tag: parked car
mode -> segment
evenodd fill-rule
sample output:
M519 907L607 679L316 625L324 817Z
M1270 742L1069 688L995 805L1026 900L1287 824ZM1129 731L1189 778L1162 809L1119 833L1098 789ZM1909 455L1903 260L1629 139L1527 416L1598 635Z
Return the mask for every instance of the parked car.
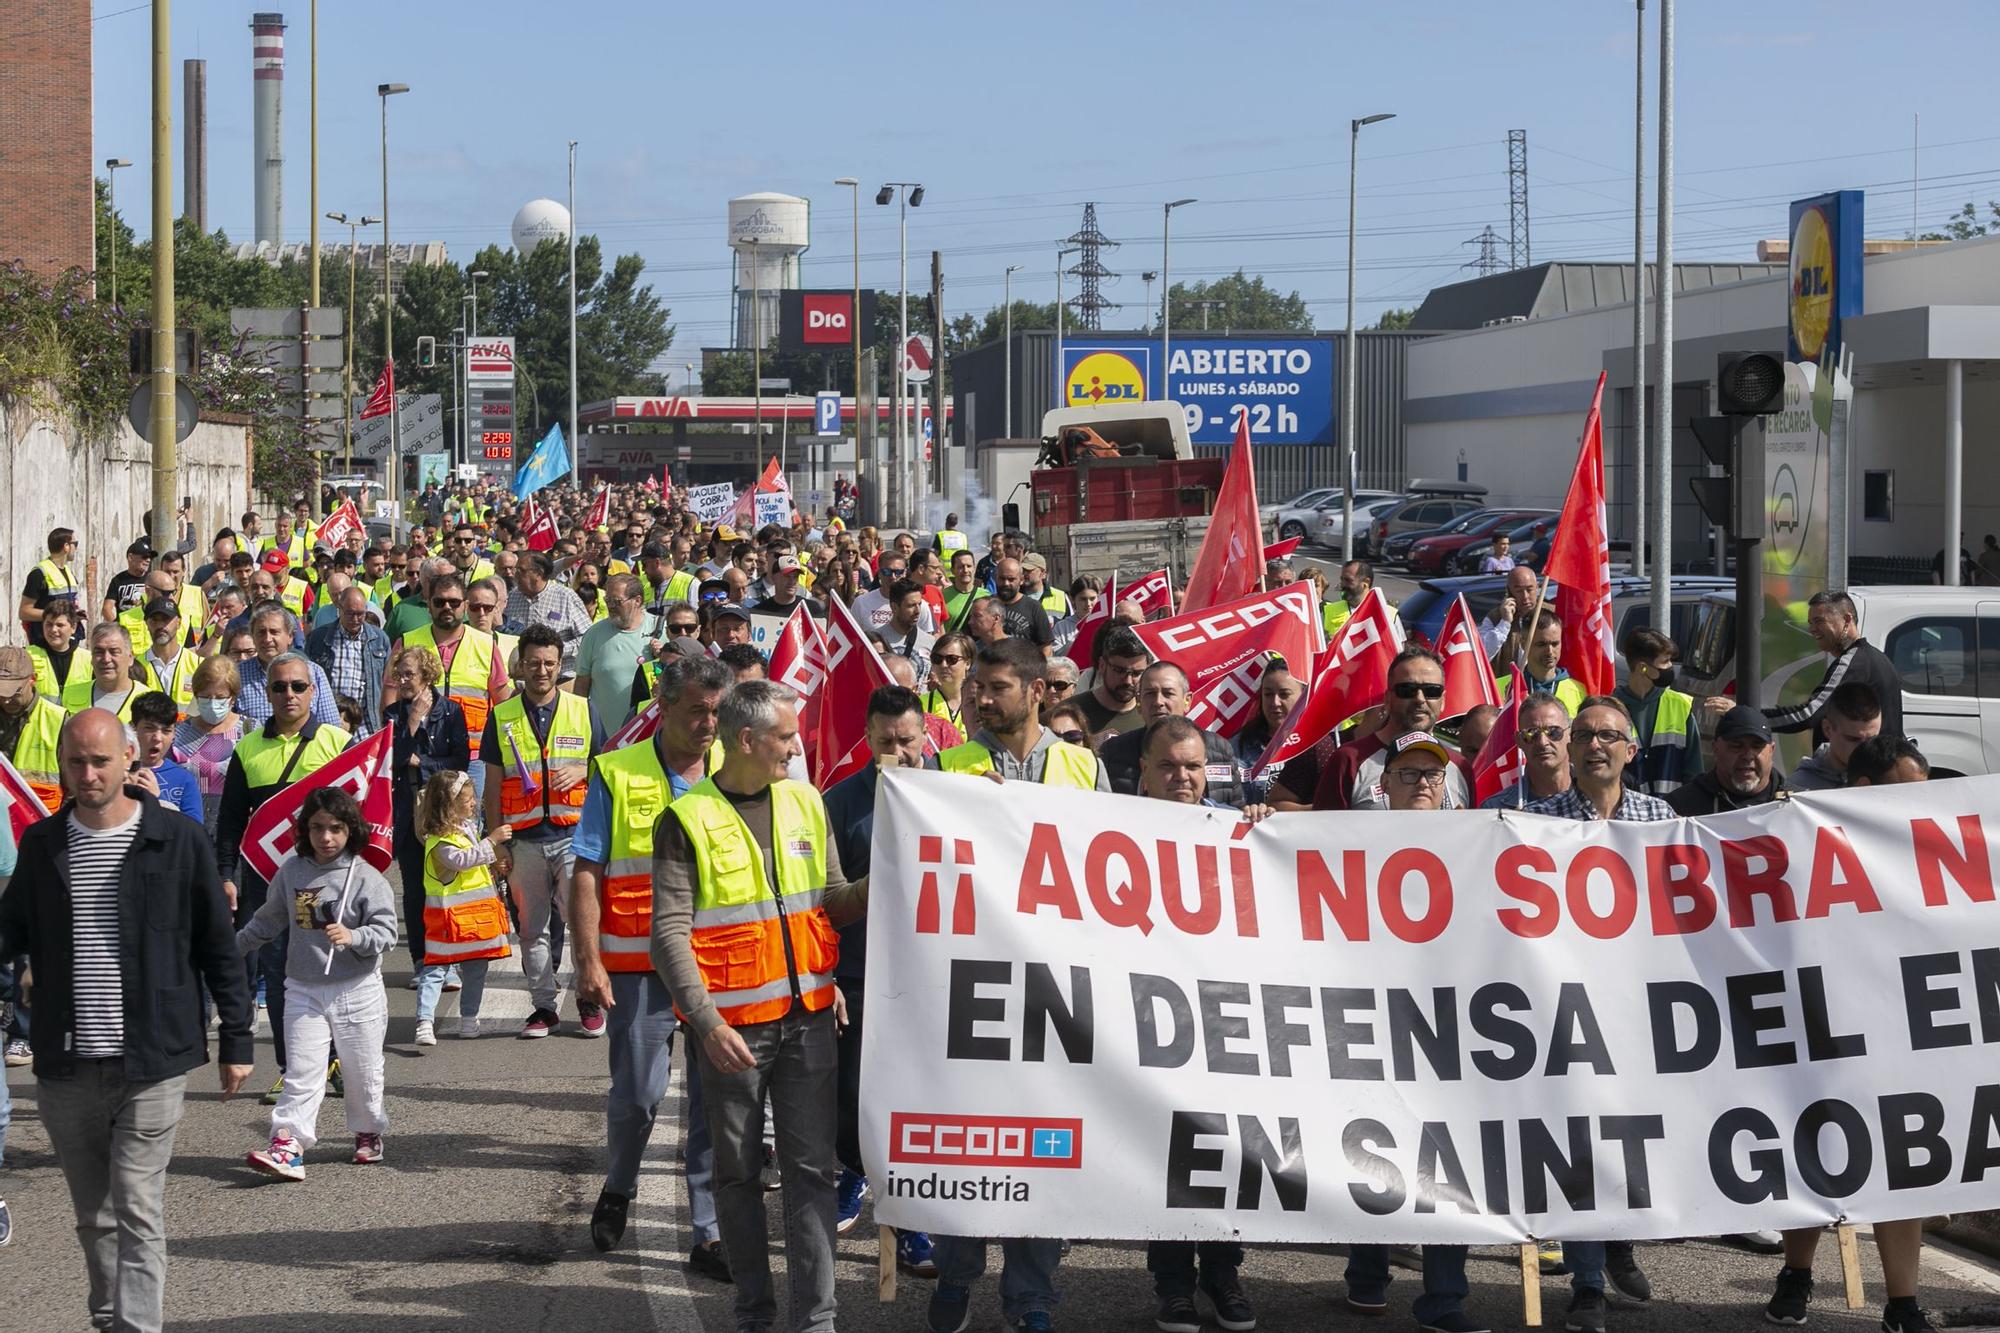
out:
M1365 547L1371 558L1386 551L1388 541L1398 534L1436 529L1463 515L1482 508L1483 488L1477 488L1479 495L1456 495L1428 493L1414 494L1377 515L1365 531Z
M1416 542L1437 535L1464 531L1471 525L1499 511L1485 508L1468 511L1434 529L1414 529L1396 534L1389 538L1377 558L1378 563L1393 565L1405 563L1411 548Z
M1559 515L1552 513L1543 513L1529 518L1508 530L1511 543L1511 553L1518 564L1538 569L1546 555L1548 540L1556 525ZM1473 575L1480 572L1480 565L1490 549L1490 541L1486 544L1476 543L1454 552L1446 562L1446 566L1454 575Z
M1862 634L1886 654L1902 678L1904 727L1930 760L1934 778L2000 772L2000 597L1992 588L1919 585L1874 585L1849 588ZM1735 694L1736 647L1740 631L1732 587L1711 592L1701 602L1681 673L1682 688L1700 698ZM1767 707L1802 699L1819 680L1827 660L1800 627L1792 650L1773 655L1773 644L1766 640L1762 701ZM1809 732L1781 738L1787 770L1806 750ZM1714 726L1700 709L1705 739Z
M1491 510L1465 516L1447 527L1429 535L1420 535L1409 547L1405 563L1413 574L1429 575L1445 573L1454 567L1454 557L1464 552L1475 564L1474 569L1466 572L1478 572L1476 563L1484 560L1491 550L1492 535L1499 530L1507 531L1550 515L1546 511L1526 510Z
M1306 494L1318 496L1311 503L1303 505L1290 504L1280 509L1272 519L1277 541L1297 537L1309 542L1315 540L1314 534L1322 518L1329 512L1335 514L1337 524L1344 509L1343 490L1336 487ZM1357 506L1382 498L1393 498L1395 493L1381 490L1356 490Z
M1344 547L1345 513L1343 505L1337 499L1334 503L1319 512L1317 524L1306 539L1306 544L1327 549L1339 549ZM1402 496L1391 495L1371 499L1357 498L1355 513L1357 533L1365 533L1372 519L1390 507L1402 502Z
M1291 509L1314 509L1320 501L1331 495L1338 495L1341 488L1332 486L1321 486L1306 489L1284 501L1260 504L1259 509L1260 519L1267 524L1274 523L1281 511Z
M1397 609L1410 640L1434 648L1454 599L1463 593L1473 617L1482 621L1505 597L1506 576L1500 575L1425 579ZM1675 575L1671 584L1669 633L1678 645L1691 643L1708 597L1731 586L1729 580L1704 575ZM1621 644L1631 631L1650 624L1651 579L1614 575L1611 582L1616 643ZM1618 680L1622 683L1626 671L1621 657L1618 664Z

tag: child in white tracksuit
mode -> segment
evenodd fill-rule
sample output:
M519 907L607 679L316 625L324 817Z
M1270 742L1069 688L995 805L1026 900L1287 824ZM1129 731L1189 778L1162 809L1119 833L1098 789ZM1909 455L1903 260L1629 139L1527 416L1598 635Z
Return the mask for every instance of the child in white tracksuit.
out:
M317 1118L326 1089L330 1045L343 1070L348 1129L355 1134L355 1164L381 1162L385 1127L383 1050L387 1025L387 1000L380 974L381 956L397 942L394 894L384 877L360 856L368 841L368 826L352 796L339 788L320 788L306 795L295 829L296 855L280 867L265 903L237 935L238 948L246 954L287 932L286 1066L282 1094L273 1112L270 1147L246 1155L251 1168L287 1180L303 1180L303 1153L315 1143Z

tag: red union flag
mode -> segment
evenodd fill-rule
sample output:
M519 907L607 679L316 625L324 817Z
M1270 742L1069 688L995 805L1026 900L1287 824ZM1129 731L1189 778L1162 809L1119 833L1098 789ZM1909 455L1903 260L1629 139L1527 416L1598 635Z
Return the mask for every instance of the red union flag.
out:
M652 699L622 727L606 740L601 752L608 752L622 748L627 745L649 741L657 730L660 722L660 705L657 699Z
M1325 646L1322 622L1313 590L1309 584L1296 584L1139 626L1136 631L1156 660L1176 663L1189 678L1192 703L1187 717L1197 725L1230 736L1254 717L1258 707L1258 683L1273 652L1303 672Z
M1076 633L1063 654L1080 667L1088 668L1094 664L1094 646L1099 633L1110 624L1118 597L1117 581L1115 574L1108 581L1096 603L1077 621Z
M21 835L30 825L51 813L33 787L19 772L4 753L0 753L0 790L4 790L12 832L17 845Z
M608 487L602 487L599 491L585 520L583 529L587 532L593 532L602 527L608 527L610 519L610 492Z
M825 680L827 651L825 639L816 623L804 606L797 606L782 628L770 654L768 666L769 679L790 688L806 701L814 700Z
M1118 600L1136 602L1143 615L1150 620L1156 616L1170 615L1175 611L1170 572L1164 568L1139 577L1122 588Z
M1500 702L1495 682L1478 633L1476 622L1462 594L1454 599L1438 641L1438 651L1444 663L1445 692L1439 716L1444 719L1461 716L1480 706L1499 706Z
M1303 541L1302 537L1294 537L1275 544L1263 546L1263 557L1266 562L1289 558Z
M1483 804L1488 798L1519 784L1525 763L1518 744L1518 708L1503 707L1487 740L1473 762L1473 797L1475 804ZM1509 699L1524 698L1525 684L1518 663L1512 669Z
M825 664L823 682L813 699L817 704L814 733L815 749L812 765L813 784L824 791L867 765L870 757L866 742L865 718L868 697L877 687L894 684L883 663L869 645L865 634L840 599L828 599L828 619L824 637Z
M1238 599L1257 591L1262 585L1262 526L1258 508L1246 412L1239 417L1237 435L1217 501L1187 585L1184 608L1191 612Z
M366 531L353 500L346 500L325 519L318 531L317 540L332 548L339 548L351 534Z
M245 826L241 842L242 859L267 882L275 876L279 867L294 854L294 824L308 792L327 786L340 786L353 794L372 833L364 858L379 871L386 872L393 860L391 845L393 818L391 773L393 729L384 728L307 776L292 783L264 801Z
M1617 685L1600 403L1606 376L1601 372L1586 418L1578 459L1542 573L1556 585L1554 609L1565 627L1561 664L1591 695L1610 694Z
M560 537L560 530L553 508L539 505L531 494L527 502L527 511L523 517L523 532L526 543L531 550L547 552L554 549Z
M1389 665L1403 646L1402 627L1378 589L1371 589L1351 614L1328 649L1316 662L1308 688L1255 767L1267 770L1307 750L1348 719L1380 703L1385 695ZM1303 587L1311 598L1311 585L1302 583L1287 587Z
M393 362L386 362L374 389L358 415L358 419L366 420L389 414L392 410L395 394Z

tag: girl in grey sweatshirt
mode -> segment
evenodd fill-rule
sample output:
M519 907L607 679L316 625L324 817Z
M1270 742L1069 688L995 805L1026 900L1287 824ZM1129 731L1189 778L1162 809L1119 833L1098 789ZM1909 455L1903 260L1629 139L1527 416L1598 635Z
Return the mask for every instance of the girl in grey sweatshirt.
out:
M348 1128L355 1136L355 1164L381 1162L385 1127L383 1050L387 1024L387 1000L380 974L381 957L398 939L394 895L385 878L361 857L370 831L352 795L338 788L319 788L306 795L295 829L296 855L280 867L264 904L237 934L237 945L245 954L288 933L284 1022L287 1052L283 1091L273 1111L270 1147L246 1155L251 1168L287 1181L303 1180L303 1154L315 1143L317 1117L327 1089L329 1053L343 1081Z

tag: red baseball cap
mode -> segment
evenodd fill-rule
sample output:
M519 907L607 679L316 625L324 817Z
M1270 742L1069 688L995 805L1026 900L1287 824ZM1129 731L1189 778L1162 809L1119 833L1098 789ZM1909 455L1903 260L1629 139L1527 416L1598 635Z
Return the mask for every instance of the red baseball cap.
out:
M287 570L289 566L289 558L283 550L274 547L267 550L261 558L260 564L263 569L275 572L279 572Z

